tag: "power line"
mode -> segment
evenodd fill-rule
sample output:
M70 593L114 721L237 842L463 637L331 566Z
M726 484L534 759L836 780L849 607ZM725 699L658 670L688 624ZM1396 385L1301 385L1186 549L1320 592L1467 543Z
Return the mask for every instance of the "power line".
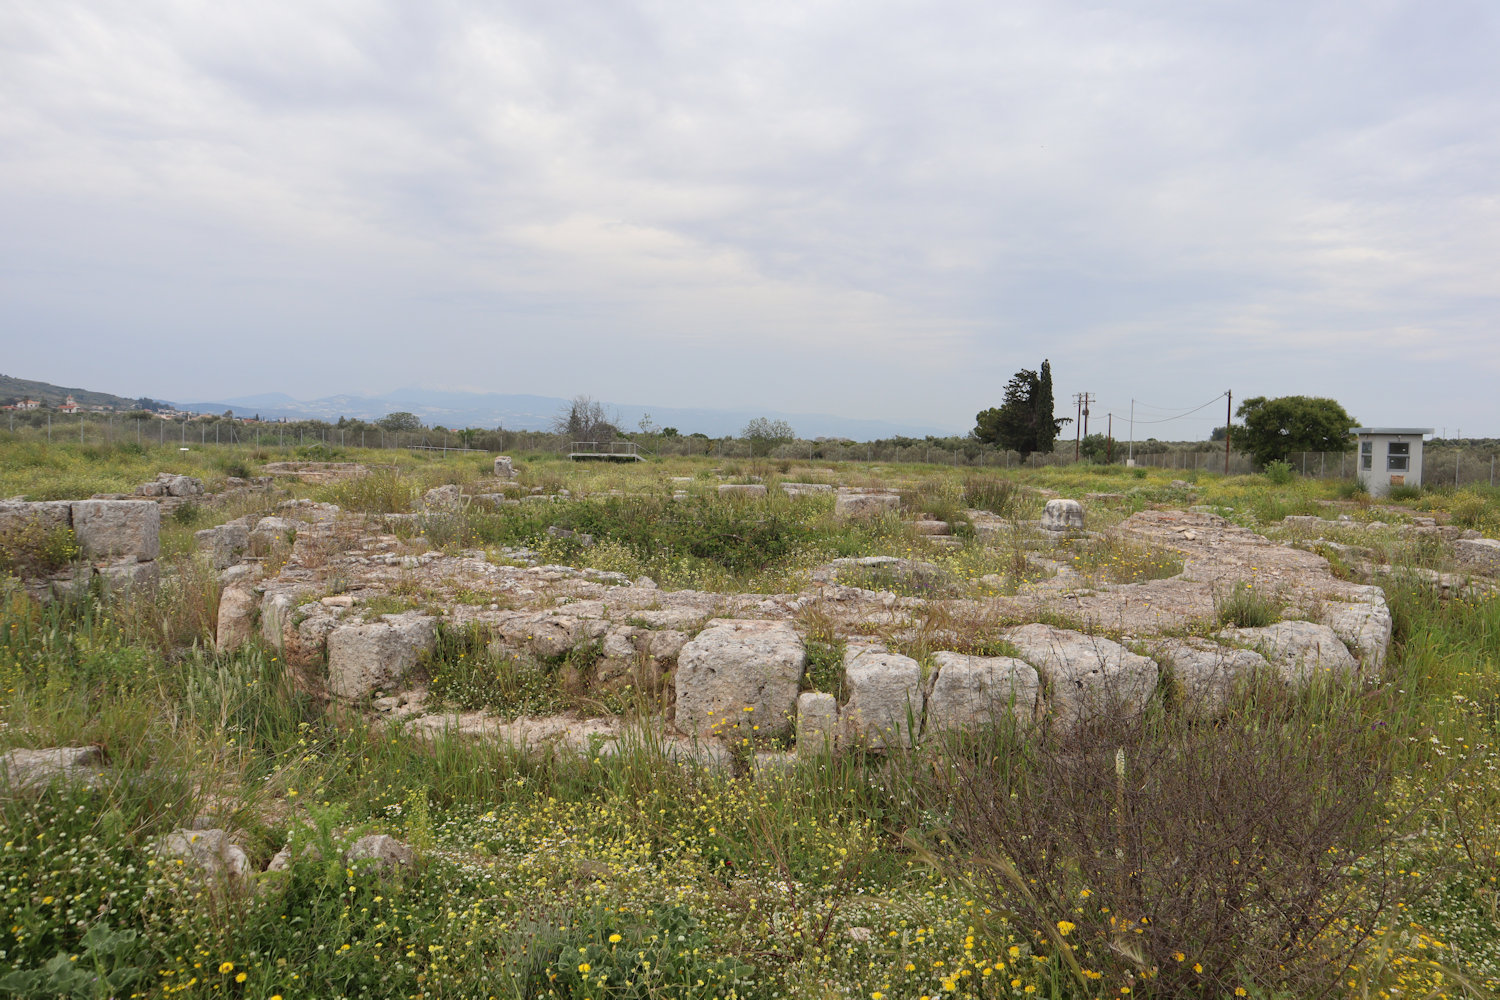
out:
M1137 423L1150 424L1156 424L1170 422L1176 420L1181 419L1206 408L1224 398L1228 393L1221 393L1205 403L1187 410L1174 416L1159 419L1149 420L1136 420Z

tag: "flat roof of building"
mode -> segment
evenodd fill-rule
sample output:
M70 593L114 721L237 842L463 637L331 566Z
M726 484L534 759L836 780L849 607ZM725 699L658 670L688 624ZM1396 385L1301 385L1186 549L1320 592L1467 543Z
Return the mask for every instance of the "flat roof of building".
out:
M1379 427L1360 427L1352 429L1350 433L1363 436L1374 435L1395 435L1399 436L1414 435L1430 435L1435 433L1434 428L1401 428Z

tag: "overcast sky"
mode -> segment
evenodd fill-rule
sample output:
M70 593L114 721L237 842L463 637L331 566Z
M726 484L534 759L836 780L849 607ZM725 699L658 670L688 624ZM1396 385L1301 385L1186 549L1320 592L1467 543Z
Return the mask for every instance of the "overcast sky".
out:
M1491 1L1024 2L447 2L0 0L0 371L13 376L183 401L282 391L301 398L419 386L593 397L624 403L833 413L967 429L1015 371L1051 360L1061 416L1075 391L1095 394L1094 418L1185 409L1219 395L1332 395L1362 422L1500 434L1500 5ZM1222 408L1157 429L1160 437L1205 437Z

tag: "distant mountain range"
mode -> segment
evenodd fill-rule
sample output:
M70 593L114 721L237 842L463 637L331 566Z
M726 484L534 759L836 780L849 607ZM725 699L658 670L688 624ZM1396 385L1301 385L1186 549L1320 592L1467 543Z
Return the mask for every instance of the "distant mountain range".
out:
M189 412L218 414L230 409L240 416L257 415L263 419L301 419L335 421L340 418L375 420L393 412L410 412L429 426L500 428L512 430L546 430L571 402L563 398L523 394L461 392L418 388L402 388L380 396L337 395L302 401L283 393L270 393L212 401L181 403L153 399L153 404ZM848 418L825 414L667 407L601 402L609 416L624 430L635 430L647 414L657 427L676 427L682 434L703 433L713 437L737 435L751 419L759 417L786 421L802 438L831 437L871 440L901 436L948 436L965 430L883 420ZM0 375L0 401L34 398L49 406L61 406L70 394L83 408L102 406L120 410L138 409L141 399Z
M218 414L230 409L240 416L258 415L262 418L338 420L339 416L372 421L393 412L411 412L429 426L501 428L512 430L546 430L571 401L562 398L522 394L459 392L405 387L380 396L338 395L303 401L279 392L214 401L175 404L180 410ZM802 438L833 437L869 440L902 436L946 436L968 430L819 414L664 407L601 402L623 429L634 430L647 413L657 427L674 427L684 434L699 432L715 437L737 435L752 418L761 417L786 421Z

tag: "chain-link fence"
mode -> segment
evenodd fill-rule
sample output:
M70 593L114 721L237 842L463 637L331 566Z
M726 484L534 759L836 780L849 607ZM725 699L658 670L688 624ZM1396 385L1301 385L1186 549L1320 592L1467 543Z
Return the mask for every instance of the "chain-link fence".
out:
M296 449L320 454L347 449L394 449L445 452L569 454L571 438L543 431L417 429L394 431L358 422L346 428L320 421L248 422L232 417L161 417L136 413L60 413L53 411L10 411L3 428L25 441L110 445L134 442L140 445ZM621 436L634 442L645 456L706 456L718 458L931 464L975 468L1041 468L1076 464L1071 442L1059 441L1054 452L1027 455L996 449L965 438L855 442L834 440L755 442L740 438L635 434ZM1114 441L1106 453L1080 456L1081 462L1123 464L1132 459L1136 466L1182 472L1248 474L1257 471L1251 456L1217 447L1195 442L1170 446L1154 441L1134 443ZM1423 457L1423 482L1431 486L1495 485L1500 471L1500 442L1444 442L1427 444ZM1302 476L1328 479L1353 479L1357 453L1351 451L1291 453L1286 460Z

